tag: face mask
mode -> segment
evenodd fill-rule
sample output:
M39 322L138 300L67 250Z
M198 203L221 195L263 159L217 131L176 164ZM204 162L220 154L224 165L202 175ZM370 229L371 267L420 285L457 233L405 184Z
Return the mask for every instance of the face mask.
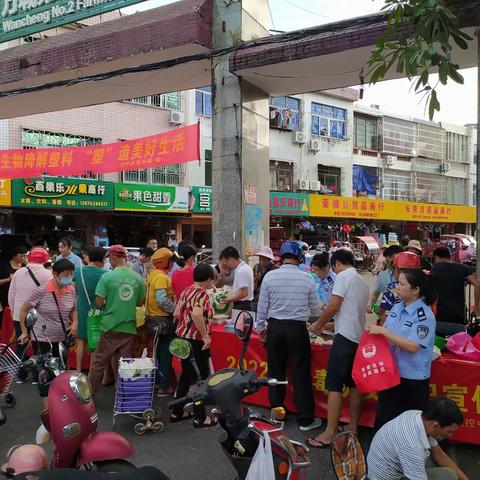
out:
M71 278L67 278L61 277L59 280L60 285L65 286L70 286L72 284L72 280Z

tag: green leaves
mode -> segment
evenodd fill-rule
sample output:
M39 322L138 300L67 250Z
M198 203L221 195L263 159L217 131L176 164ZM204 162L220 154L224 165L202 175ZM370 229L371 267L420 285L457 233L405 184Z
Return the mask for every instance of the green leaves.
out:
M387 28L384 34L378 38L369 58L368 65L370 69L367 75L369 82L373 84L384 79L390 70L394 66L397 72L404 75L410 80L415 82L413 86L416 93L425 93L424 97L428 103L430 120L435 112L440 110L440 105L435 88L429 81L429 72L437 70L439 77L439 83L445 85L450 80L460 84L464 82L463 76L459 72L459 66L452 62L451 54L454 43L461 49L468 49L468 41L472 39L469 35L460 30L455 14L446 4L445 0L385 0L384 10L387 16ZM400 33L405 31L411 28L411 34Z

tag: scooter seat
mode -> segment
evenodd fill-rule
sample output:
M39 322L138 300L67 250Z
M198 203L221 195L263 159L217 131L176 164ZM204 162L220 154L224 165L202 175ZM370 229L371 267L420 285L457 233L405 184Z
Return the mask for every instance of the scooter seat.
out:
M146 466L131 471L114 474L108 473L94 472L72 469L67 469L49 470L37 472L31 472L14 476L15 480L88 480L136 480L140 479L145 480L170 480L166 475L156 468L150 466Z

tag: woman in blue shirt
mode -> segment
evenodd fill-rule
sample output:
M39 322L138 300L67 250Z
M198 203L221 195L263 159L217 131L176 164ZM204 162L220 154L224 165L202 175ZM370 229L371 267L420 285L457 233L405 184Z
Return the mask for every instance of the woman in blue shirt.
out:
M392 308L383 326L373 325L369 327L370 333L383 335L389 340L392 350L401 378L401 383L397 386L387 390L379 392L375 426L376 430L389 421L408 410L424 410L428 404L429 396L429 383L434 343L436 320L429 306L434 302L435 296L430 279L419 269L403 269L400 274L396 292L400 300Z
M330 303L332 292L336 277L336 274L330 268L329 252L324 252L314 256L311 262L311 270L319 279L317 290L319 298L321 303L326 305Z

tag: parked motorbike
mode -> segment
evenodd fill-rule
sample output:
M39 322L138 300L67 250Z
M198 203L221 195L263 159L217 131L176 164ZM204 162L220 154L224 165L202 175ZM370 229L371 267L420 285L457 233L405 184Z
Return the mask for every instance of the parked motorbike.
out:
M39 369L39 383L41 388L48 385L48 409L41 412L41 422L50 434L54 445L54 450L49 469L78 468L82 467L87 470L114 473L137 468L124 459L133 456L134 447L122 436L114 432L97 432L98 417L93 399L93 392L87 376L81 373L68 371L61 373L62 368L66 368L67 352L63 351L60 343L60 358L53 358L51 353L34 355L21 365L25 368ZM9 460L2 470L10 477L14 477L18 470L10 459L20 447L9 451ZM35 315L30 315L27 328L31 329L36 321ZM42 457L38 450L33 449L33 453ZM44 469L43 464L37 470ZM20 460L26 455L19 455Z
M271 419L253 413L241 403L242 399L256 392L262 387L286 384L275 379L260 379L253 370L247 370L243 368L245 354L253 328L253 317L247 312L242 312L235 321L234 333L242 340L243 345L239 363L240 369L223 369L213 374L209 378L194 385L186 396L169 402L168 407L184 406L190 403L218 406L216 412L221 426L224 431L219 440L223 451L237 472L241 480L245 479L261 438L268 432L271 440L276 480L294 480L306 478L306 470L310 463L307 447L302 443L288 439L283 430L284 409L272 409ZM188 359L193 364L199 376L189 341L177 338L172 341L170 348L171 353L184 360Z

